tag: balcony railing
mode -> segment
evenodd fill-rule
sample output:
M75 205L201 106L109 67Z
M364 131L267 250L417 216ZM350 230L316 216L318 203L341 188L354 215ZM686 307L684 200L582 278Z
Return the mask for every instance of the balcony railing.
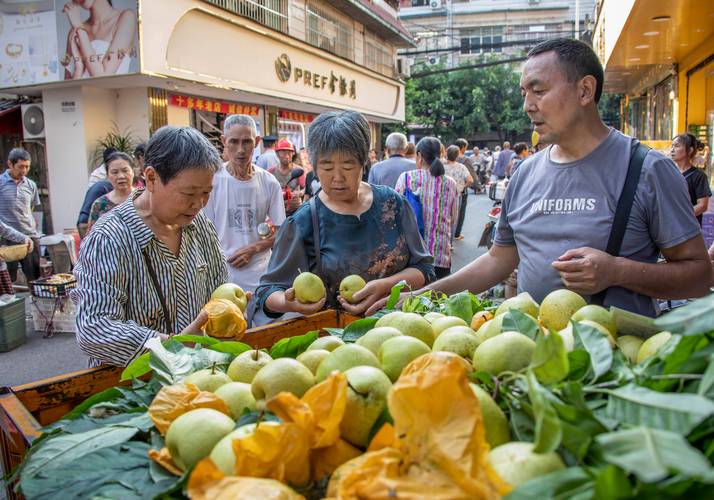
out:
M283 33L288 34L288 10L289 0L202 0L206 2L233 13L253 20L262 25Z
M365 40L364 49L364 61L367 68L374 70L386 76L391 77L395 77L394 64L394 60L392 54L384 48L369 41Z
M350 60L354 60L353 42L354 36L352 28L341 22L326 12L312 4L308 4L306 8L306 20L307 42L312 45L320 48Z

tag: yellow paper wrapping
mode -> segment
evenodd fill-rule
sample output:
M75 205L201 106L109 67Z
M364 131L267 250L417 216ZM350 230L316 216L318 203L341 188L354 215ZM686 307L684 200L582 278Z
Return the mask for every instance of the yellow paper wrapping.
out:
M155 397L148 410L148 414L161 434L165 435L171 423L177 418L188 411L199 408L211 408L230 416L229 411L224 401L211 392L201 391L193 384L174 384L162 388Z

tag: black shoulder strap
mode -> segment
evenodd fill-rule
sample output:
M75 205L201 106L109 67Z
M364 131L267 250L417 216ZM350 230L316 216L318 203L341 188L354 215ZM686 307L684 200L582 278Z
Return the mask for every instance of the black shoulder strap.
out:
M625 181L616 209L613 222L606 249L607 253L614 256L618 256L620 252L629 219L641 173L644 160L649 150L649 148L639 143L633 148ZM603 305L607 292L607 288L591 297L591 303L599 305Z
M321 264L320 248L319 229L319 223L315 198L318 195L316 194L310 198L309 202L312 220L313 232L314 246L317 274L321 275L322 271Z
M156 293L159 299L165 323L166 331L164 332L171 335L173 328L171 319L165 298L160 286L157 276L148 254L148 251L145 247L142 251L143 258L146 265L151 280Z

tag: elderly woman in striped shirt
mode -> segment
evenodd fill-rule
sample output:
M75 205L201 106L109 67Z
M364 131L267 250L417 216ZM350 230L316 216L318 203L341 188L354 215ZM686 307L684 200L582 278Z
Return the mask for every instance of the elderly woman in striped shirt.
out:
M79 263L75 270L79 286L71 294L77 305L77 338L79 346L90 358L90 367L102 364L124 366L143 352L146 341L155 337L165 339L173 333L198 331L206 319L201 309L208 301L213 290L228 279L226 264L214 226L201 211L207 202L212 188L212 177L221 164L219 154L203 135L193 128L162 127L149 141L145 155L146 189L137 192L98 221L87 238L83 241Z

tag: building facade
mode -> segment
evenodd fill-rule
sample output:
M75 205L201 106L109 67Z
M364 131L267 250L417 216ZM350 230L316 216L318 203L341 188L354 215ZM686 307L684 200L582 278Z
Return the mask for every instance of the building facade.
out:
M42 143L46 153L46 185L54 232L74 227L87 185L88 172L97 166L94 153L98 143L111 130L127 131L138 140L147 140L151 133L163 125L194 126L218 143L223 121L228 114L243 113L255 117L262 135L288 136L298 147L304 146L306 131L317 114L331 110L351 109L362 112L371 123L375 145L379 140L380 123L404 120L404 87L395 66L397 48L413 46L411 37L398 20L396 0L135 0L94 1L92 9L114 9L106 19L115 19L113 28L75 26L100 13L75 7L73 17L63 12L64 0L42 0L1 4L0 38L8 49L0 57L0 93L30 97L36 110L22 109L23 143Z
M402 50L402 55L408 60L403 64L412 65L422 63L434 65L441 64L452 67L483 57L493 55L507 57L521 54L536 43L544 39L562 37L571 37L575 35L575 18L579 19L578 36L588 37L595 0L400 0L400 18L417 42L417 48Z

